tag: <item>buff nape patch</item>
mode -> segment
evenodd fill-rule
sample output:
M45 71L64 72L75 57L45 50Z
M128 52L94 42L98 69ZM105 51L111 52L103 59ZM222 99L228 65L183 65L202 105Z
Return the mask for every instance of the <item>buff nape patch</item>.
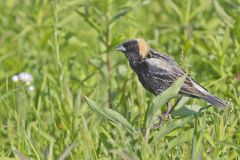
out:
M149 51L150 50L148 45L146 41L143 39L137 39L139 49L139 53L142 58L144 58L148 55Z

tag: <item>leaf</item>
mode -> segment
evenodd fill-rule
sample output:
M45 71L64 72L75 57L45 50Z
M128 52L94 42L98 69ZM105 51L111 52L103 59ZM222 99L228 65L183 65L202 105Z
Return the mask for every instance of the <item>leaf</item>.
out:
M202 108L201 106L197 105L186 105L182 107L177 110L176 110L170 115L175 116L195 116L199 115Z
M160 113L159 107L163 106L165 104L172 98L177 96L179 91L183 84L187 75L184 75L176 81L166 90L160 95L155 98L153 103L150 107L147 118L146 127L147 131L149 131L154 125L157 118L157 117Z
M168 143L168 147L166 151L162 151L165 152L167 153L168 152L175 147L180 145L186 142L191 141L192 137L192 135L194 131L195 130L191 129L187 131L180 135L179 136L179 137L174 139Z
M58 160L62 160L66 159L74 148L76 148L77 144L78 143L74 142L68 146L60 156L58 159Z
M129 7L125 7L127 8L124 8L118 12L116 13L118 14L116 14L111 18L110 23L115 22L113 21L117 20L123 16L124 16L131 11L133 10Z
M130 160L139 159L135 156L133 156L135 155L130 152L124 149L120 149L122 150L116 151L118 156L123 160Z
M203 134L204 140L205 140L213 147L215 147L215 144L213 139L212 136L207 133L205 133Z
M172 1L170 0L171 1L167 0L166 2L175 12L179 17L180 21L184 22L183 21L183 16L182 12L181 12L179 7Z
M19 90L20 89L13 89L13 90L6 93L0 96L0 103L2 99L3 101L6 97L7 98Z
M233 27L233 18L226 13L219 3L218 0L213 0L213 4L216 11L216 12L220 18L221 18L223 22L231 27Z
M238 144L236 144L228 142L222 141L218 141L217 143L225 147L232 148L236 150L240 151L240 145Z
M190 19L194 18L197 14L201 14L202 13L206 10L207 10L210 5L211 5L211 1L207 1L205 2L200 4L195 8L194 9L190 14L191 14L190 17Z
M133 134L135 131L135 129L133 127L122 115L115 111L109 108L105 107L101 107L97 105L94 101L90 99L85 96L84 97L85 99L90 108L97 113L102 116L109 119L110 120L117 124L121 124L129 133Z
M190 97L182 97L178 103L177 104L175 108L175 110L177 110L184 106L188 101L189 101Z
M193 134L192 141L191 154L191 158L192 160L199 159L198 157L201 156L202 142L202 135L200 130L200 134L198 130L198 125L197 121L199 120L195 119L194 131Z
M15 154L15 158L16 157L20 160L29 160L29 158L27 157L17 149L14 149L13 152Z
M156 142L157 143L160 139L164 137L169 133L175 129L175 128L180 127L187 123L191 120L192 120L193 117L188 117L181 119L177 120L173 120L173 121L168 123L166 126L162 126L160 131L159 132L155 132L153 136L155 137L154 138L153 142ZM156 135L158 136L155 136L154 135L157 134Z
M99 136L100 135L99 141L100 140L104 147L106 147L107 150L109 150L113 149L113 144L109 141L109 137L112 138L107 134L106 133L107 131L103 132L100 132Z
M197 123L195 119L195 124L194 129L192 141L191 154L191 159L193 160L196 156L196 150L197 146L196 148L197 144Z
M93 28L96 32L100 33L100 29L98 24L88 16L84 13L82 13L76 9L75 8L75 12L79 15L84 18L84 19L88 24L91 28Z

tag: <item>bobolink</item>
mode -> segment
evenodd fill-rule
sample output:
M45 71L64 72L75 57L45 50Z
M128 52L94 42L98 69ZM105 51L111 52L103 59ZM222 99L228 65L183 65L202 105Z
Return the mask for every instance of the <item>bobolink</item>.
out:
M145 40L141 39L131 39L117 46L116 50L124 53L128 60L131 67L137 74L139 80L145 89L146 89L156 96L160 94L169 87L175 81L179 78L186 74L172 58L166 55L161 52L158 52L153 49L149 48L149 47ZM227 103L219 98L211 94L204 88L191 78L192 77L187 76L184 83L179 92L180 95L203 99L208 102L212 105L218 108L223 108L227 106Z

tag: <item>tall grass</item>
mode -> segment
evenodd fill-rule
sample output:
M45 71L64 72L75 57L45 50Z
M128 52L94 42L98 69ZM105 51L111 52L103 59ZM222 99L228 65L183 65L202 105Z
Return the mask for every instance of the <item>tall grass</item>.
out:
M195 0L174 1L166 0L161 1L141 0L136 1L110 0L99 1L95 0L53 0L18 1L10 0L0 2L0 128L0 159L7 159L137 159L239 159L240 149L240 77L240 2L236 0L229 1L225 0ZM175 95L181 85L181 78L174 86L158 97L153 96L143 89L136 76L130 69L124 56L114 50L115 46L125 40L134 37L141 37L147 40L151 47L167 53L176 59L187 72L204 86L212 93L231 102L233 107L221 111L209 106L204 101L187 98L183 98L172 114L172 120L163 119L159 128L155 127L159 121L157 117L166 111L167 107L164 102ZM26 84L11 81L12 76L21 72L31 73L34 79L33 83L35 90L30 92Z

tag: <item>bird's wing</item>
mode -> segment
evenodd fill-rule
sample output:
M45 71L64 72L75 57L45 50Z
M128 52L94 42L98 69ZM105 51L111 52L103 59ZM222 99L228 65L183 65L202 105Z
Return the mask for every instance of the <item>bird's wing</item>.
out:
M180 68L173 58L161 52L158 52L152 49L151 48L149 54L150 58L159 58L164 60L168 62L172 65L175 65L179 67L180 70Z
M147 72L153 77L151 78L160 79L168 83L171 83L175 81L179 78L185 74L180 68L172 65L167 61L161 58L149 58L145 60L145 61L147 65Z
M147 65L147 72L152 78L157 79L165 84L167 88L175 81L179 78L186 74L178 65L173 59L169 59L169 57L165 55L165 58L157 57L159 58L149 58L145 60L145 61ZM180 91L180 93L194 97L199 97L204 93L202 92L207 91L204 88L199 85L188 76L185 81Z

